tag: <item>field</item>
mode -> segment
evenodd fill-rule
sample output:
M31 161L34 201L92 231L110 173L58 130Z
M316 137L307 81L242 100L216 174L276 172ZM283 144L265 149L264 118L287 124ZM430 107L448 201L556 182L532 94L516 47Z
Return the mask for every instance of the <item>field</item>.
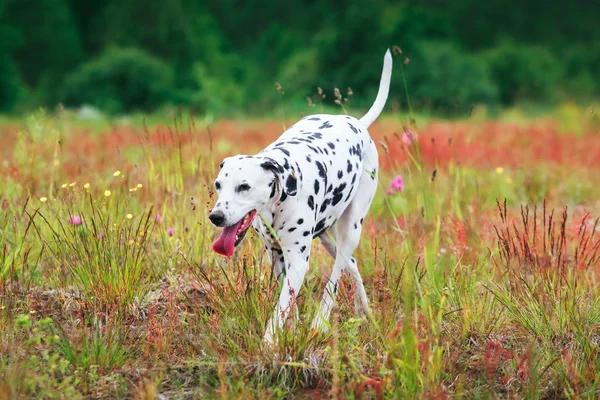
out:
M503 118L491 121L476 115L460 121L422 120L387 116L373 125L371 132L379 146L381 170L379 191L364 225L362 239L356 255L372 308L370 319L356 319L353 312L353 281L344 275L328 333L320 334L309 329L333 262L315 240L310 271L297 299L299 319L289 321L274 350L262 346L262 336L277 295L277 286L257 235L250 233L238 252L228 260L212 252L211 245L219 231L206 219L214 199L212 184L222 157L240 152L253 154L279 135L295 118L240 122L220 121L209 124L183 116L167 123L120 119L110 123L79 120L66 110L53 115L42 113L0 123L0 398L325 398L597 398L600 394L600 223L600 120L593 110L567 106L545 119Z

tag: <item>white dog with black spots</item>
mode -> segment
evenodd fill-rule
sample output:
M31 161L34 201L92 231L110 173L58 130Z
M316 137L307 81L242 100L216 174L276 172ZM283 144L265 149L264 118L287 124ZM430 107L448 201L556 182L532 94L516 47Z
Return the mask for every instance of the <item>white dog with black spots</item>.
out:
M342 271L347 270L356 282L355 308L357 315L368 315L369 307L366 292L353 254L360 241L362 223L369 209L377 188L378 164L377 148L367 130L380 114L387 100L392 72L392 57L389 50L385 54L381 80L375 102L367 113L359 120L351 116L318 114L305 117L287 130L274 142L256 155L239 155L226 158L221 164L221 169L214 183L218 199L209 217L213 224L224 229L213 245L214 251L227 257L232 255L251 225L263 240L273 266L273 272L281 284L280 298L264 335L264 342L273 344L275 331L281 328L289 315L293 300L299 292L309 267L312 239L318 238L335 261L332 273L322 298L318 315L313 322L313 327L326 331Z

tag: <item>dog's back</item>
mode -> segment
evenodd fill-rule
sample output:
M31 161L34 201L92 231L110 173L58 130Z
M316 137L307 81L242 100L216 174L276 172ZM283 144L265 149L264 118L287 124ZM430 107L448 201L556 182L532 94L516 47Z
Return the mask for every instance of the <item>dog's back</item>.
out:
M295 172L298 183L298 198L290 199L315 217L316 225L310 231L311 236L316 237L333 225L355 196L361 176L365 173L376 175L376 171L364 171L364 157L374 158L377 163L377 150L363 124L355 118L342 115L318 114L304 118L290 128L276 141L263 150L260 155L275 159L282 165L287 164ZM279 216L285 219L286 215Z

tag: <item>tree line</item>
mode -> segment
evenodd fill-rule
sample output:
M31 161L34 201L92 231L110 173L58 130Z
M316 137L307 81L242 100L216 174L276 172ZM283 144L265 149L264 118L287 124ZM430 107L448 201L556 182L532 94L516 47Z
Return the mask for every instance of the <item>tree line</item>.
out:
M313 102L334 104L333 87L339 87L344 98L359 107L368 107L377 89L383 51L394 44L403 52L395 61L404 67L395 74L390 99L406 108L405 83L413 106L443 113L465 113L474 103L495 107L527 102L546 104L567 99L585 103L600 96L600 28L600 2L593 0L556 1L481 0L373 0L369 1L327 0L206 0L201 2L194 0L112 0L100 1L68 0L2 0L0 10L0 112L19 112L38 107L93 105L108 113L151 112L166 106L184 106L197 112L229 115L237 113L258 114L273 110L280 102L300 103L312 96ZM318 86L324 88L326 97L316 95ZM283 87L278 92L274 87L275 81Z

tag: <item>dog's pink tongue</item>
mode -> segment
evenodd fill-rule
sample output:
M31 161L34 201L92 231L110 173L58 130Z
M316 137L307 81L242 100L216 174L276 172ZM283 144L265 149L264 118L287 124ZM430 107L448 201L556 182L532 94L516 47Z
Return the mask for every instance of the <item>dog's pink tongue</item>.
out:
M212 247L214 251L218 253L227 257L231 256L234 252L235 246L235 236L238 230L242 223L241 219L237 224L228 227L224 227L221 234L218 239L214 242Z

